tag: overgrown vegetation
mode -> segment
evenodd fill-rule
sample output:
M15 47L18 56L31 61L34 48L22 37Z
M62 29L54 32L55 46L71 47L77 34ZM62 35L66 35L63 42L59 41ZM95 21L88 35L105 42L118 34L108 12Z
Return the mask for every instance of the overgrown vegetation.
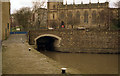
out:
M28 7L24 7L19 10L15 12L17 13L14 14L19 25L23 25L21 26L25 29L23 30L27 30L29 26L29 20L31 16L32 13L30 8Z
M112 22L114 26L111 26L114 28L118 30L120 30L120 1L119 1L115 3L114 3L117 8L118 8L118 12L117 15L118 13L117 18L113 18L112 21Z
M12 15L15 19L14 18L14 23L11 24L15 24L16 27L18 25L23 27L23 29L21 30L25 31L29 31L31 29L37 29L42 28L40 27L46 25L44 23L44 19L46 15L45 11L46 13L46 10L44 10L46 6L45 7L45 2L40 0L36 0L31 3L33 3L33 7L29 8L31 7L24 7L19 10L18 10ZM14 26L13 31L15 31L15 27Z

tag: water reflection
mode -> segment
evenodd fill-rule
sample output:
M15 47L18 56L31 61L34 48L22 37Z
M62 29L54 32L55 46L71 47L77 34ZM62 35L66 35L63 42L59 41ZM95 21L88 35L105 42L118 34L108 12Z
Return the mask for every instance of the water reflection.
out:
M44 52L46 51L41 51L42 53L51 58L59 62L64 65L66 65L63 67L69 67L79 70L84 74L117 74L118 72L118 55L112 54L91 54L75 53L68 53L52 52L48 51Z

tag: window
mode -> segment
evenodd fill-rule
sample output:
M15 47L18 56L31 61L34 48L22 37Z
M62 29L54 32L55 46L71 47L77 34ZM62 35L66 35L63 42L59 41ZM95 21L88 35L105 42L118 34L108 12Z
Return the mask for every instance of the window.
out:
M61 12L60 15L60 19L64 19L65 15L64 12Z
M53 9L55 9L55 5L53 5Z
M68 11L68 15L67 19L68 17L67 21L68 19L68 24L69 24L73 25L74 23L73 19L73 15L71 11L69 13Z
M68 15L69 18L72 18L73 14L72 16L72 12L69 12Z
M78 11L77 10L76 15L75 23L79 24L80 22L80 12Z
M86 10L84 13L84 23L88 23L88 12Z
M9 30L9 23L7 23L7 27Z
M103 9L100 13L99 11L100 21L100 23L103 23L105 19L105 13Z
M53 20L55 17L53 13L53 15Z
M95 24L97 19L96 18L96 11L93 11L92 14L92 23Z

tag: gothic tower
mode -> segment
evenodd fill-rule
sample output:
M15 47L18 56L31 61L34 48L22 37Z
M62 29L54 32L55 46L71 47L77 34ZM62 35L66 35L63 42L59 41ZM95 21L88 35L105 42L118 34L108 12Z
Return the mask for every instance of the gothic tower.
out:
M63 4L63 0L48 0L47 5L47 7L48 11L47 9L48 14L48 18L46 19L48 19L47 21L48 25L47 23L49 29L50 28L58 28L58 14L59 6L60 8Z
M57 9L59 7L57 6L63 5L63 0L48 0L47 4L47 8L50 9Z

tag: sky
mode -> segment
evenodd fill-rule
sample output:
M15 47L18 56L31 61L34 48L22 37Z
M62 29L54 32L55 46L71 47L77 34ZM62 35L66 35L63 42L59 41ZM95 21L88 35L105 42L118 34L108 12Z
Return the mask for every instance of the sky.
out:
M37 0L10 0L11 4L11 13L13 13L17 10L18 10L23 7L32 7L32 2ZM110 7L114 7L114 2L120 1L120 0L91 0L91 2L93 3L97 3L99 1L101 3L108 1L110 2ZM82 3L80 2L83 1L84 5L85 4L89 3L90 0L79 0L75 0L76 5L77 4L78 4ZM73 0L67 0L67 2L68 4L72 4L73 2ZM42 1L46 1L47 4L47 0L39 0ZM64 4L66 1L66 0L64 0Z

